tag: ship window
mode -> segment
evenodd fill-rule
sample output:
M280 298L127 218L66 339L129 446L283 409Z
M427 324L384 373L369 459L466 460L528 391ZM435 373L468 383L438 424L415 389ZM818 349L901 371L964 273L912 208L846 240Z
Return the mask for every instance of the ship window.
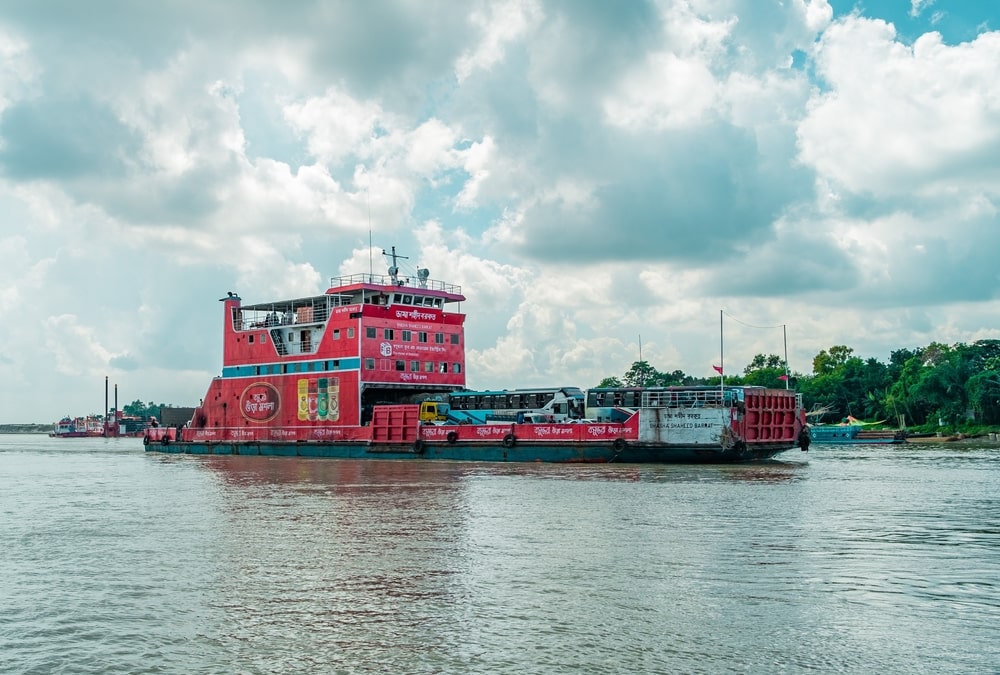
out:
M403 360L396 360L395 363L395 370L400 371L405 371L405 361Z
M447 373L447 363L445 362L440 362L439 366L440 368L440 372L443 373Z
M435 303L435 302L434 298L429 297L425 297L427 298L424 298L424 306L433 307Z
M461 371L461 364L459 363L453 363L452 366L452 372L455 373L460 373Z
M443 333L435 333L435 343L438 344L444 344L444 337Z
M333 363L333 368L335 369L339 369L340 367L339 360L334 360Z
M260 336L260 343L264 345L267 341L267 334L263 332Z
M248 337L248 342L251 344L253 344L255 340L254 337L256 337L252 334L251 333Z
M429 361L428 361L424 363L425 367L424 368L425 372L430 373L434 371L434 366L433 362Z
M365 361L365 369L368 370L374 370L375 368L375 360L372 358L366 358Z
M376 332L376 328L374 327L368 326L370 327L366 327L366 337L369 338L376 338L377 333Z
M349 339L353 339L355 335L354 328L350 326L347 330L347 338Z
M390 328L385 328L384 331L384 339L389 340L393 340L394 338L394 329Z
M420 370L420 362L417 360L411 360L410 364L410 368L411 372L419 372Z
M333 332L333 339L335 340L339 340L340 338L340 330L338 329L334 329Z
M397 293L393 295L393 303L396 304L400 303L402 298L401 294Z
M426 332L419 332L418 335L418 342L423 343L427 343L428 341L428 333Z
M413 296L409 295L404 295L402 300L403 304L412 305L413 303Z
M460 344L459 343L459 336L457 333L454 333L450 334L450 343L454 345Z
M402 340L405 342L410 342L412 339L412 331L408 330L403 330L402 333Z

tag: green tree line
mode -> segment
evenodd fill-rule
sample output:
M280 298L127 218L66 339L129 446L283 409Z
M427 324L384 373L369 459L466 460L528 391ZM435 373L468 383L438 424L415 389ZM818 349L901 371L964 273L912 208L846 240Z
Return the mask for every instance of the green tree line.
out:
M813 413L812 422L837 422L849 416L872 421L885 421L888 425L915 428L944 426L954 428L964 425L1000 426L1000 340L981 340L968 344L947 345L935 342L923 348L894 350L885 363L873 358L863 359L854 355L854 350L846 345L837 345L821 351L812 359L812 373L789 372L788 385L802 394L804 407ZM632 386L719 385L719 376L700 378L689 376L681 371L660 372L645 361L636 361L622 377L604 378L598 387ZM740 375L725 375L725 385L753 385L785 389L786 364L780 356L757 354Z
M124 415L137 417L143 419L147 419L152 416L160 420L161 414L161 408L169 406L163 403L156 404L155 402L144 403L139 400L136 400L131 403L122 406L122 411Z

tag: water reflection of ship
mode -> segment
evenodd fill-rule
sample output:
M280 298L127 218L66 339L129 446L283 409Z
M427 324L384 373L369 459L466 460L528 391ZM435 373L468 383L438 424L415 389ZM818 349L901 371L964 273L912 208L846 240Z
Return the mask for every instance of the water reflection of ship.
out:
M803 478L801 470L803 464L792 462L781 462L773 461L766 464L754 465L742 465L731 467L726 467L724 474L727 478L735 482L766 483L782 483L796 481Z

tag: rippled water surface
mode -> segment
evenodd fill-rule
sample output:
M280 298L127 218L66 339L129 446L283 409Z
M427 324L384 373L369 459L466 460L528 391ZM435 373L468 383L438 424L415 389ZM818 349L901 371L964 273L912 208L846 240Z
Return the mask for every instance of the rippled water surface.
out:
M136 439L61 439L0 434L0 671L15 673L403 673L998 672L1000 656L1000 448L919 445L852 447L813 446L811 453L790 452L774 463L739 466L567 466L148 455Z

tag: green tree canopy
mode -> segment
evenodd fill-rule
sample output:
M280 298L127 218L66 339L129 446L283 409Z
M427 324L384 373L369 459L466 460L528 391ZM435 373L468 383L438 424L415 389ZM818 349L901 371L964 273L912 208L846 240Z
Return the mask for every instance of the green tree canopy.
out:
M934 342L922 348L902 348L891 351L886 364L875 358L863 359L854 355L854 349L846 345L835 345L818 353L812 361L812 374L791 373L793 380L807 409L825 411L825 415L813 421L838 421L849 415L870 420L887 420L890 424L903 426L936 423L939 417L951 425L965 419L973 419L984 425L1000 424L1000 340L981 340L969 345L959 343L952 345ZM622 377L604 378L602 386L650 386L718 384L719 376L691 377L679 370L661 372L646 361L636 361ZM784 389L785 382L778 379L786 373L784 360L773 354L757 354L743 370L742 376L726 376L726 385L742 384Z

